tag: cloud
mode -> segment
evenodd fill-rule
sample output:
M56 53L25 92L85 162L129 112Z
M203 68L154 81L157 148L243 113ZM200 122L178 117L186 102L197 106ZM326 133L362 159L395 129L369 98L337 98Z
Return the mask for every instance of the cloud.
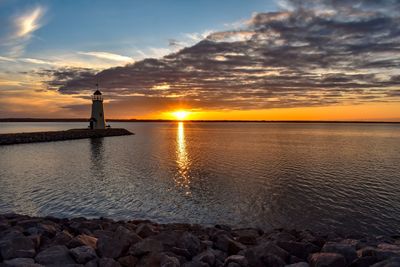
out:
M40 59L30 58L22 58L18 60L24 62L29 63L43 65L57 65L57 63L50 61Z
M32 34L44 25L43 24L42 19L46 11L45 7L37 6L32 8L24 13L16 16L2 27L10 27L9 31L8 36L1 38L0 51L7 54L10 57L17 57L23 54L26 46L30 41L34 35Z
M101 59L105 59L115 61L129 62L133 62L133 58L116 54L107 52L95 51L93 52L78 52L78 54L96 57Z
M92 90L96 80L100 81L101 86L113 103L121 103L127 99L139 99L144 102L156 99L168 99L168 103L184 103L192 108L205 109L255 109L321 106L344 104L359 104L367 102L387 102L400 101L398 92L399 86L400 46L399 13L392 12L393 6L399 6L400 1L392 0L383 1L378 5L372 0L343 1L339 0L298 1L292 0L283 2L284 9L276 12L254 14L241 28L210 33L200 36L191 36L200 40L196 44L168 54L161 58L145 59L125 66L106 69L97 73L79 69L63 69L47 72L52 78L48 83L50 87L64 94L78 94L87 93ZM168 49L158 54L164 55Z
M15 61L15 59L8 57L6 57L0 56L0 61L4 61L13 62Z
M21 16L17 17L15 21L17 31L16 32L16 37L19 38L23 38L30 35L35 31L41 27L40 20L44 14L45 13L45 9L44 8L39 6L27 12Z

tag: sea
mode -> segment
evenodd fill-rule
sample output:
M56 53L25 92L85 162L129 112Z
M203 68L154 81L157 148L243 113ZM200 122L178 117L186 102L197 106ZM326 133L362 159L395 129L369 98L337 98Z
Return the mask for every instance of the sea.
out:
M237 228L246 227L257 227L267 230L278 228L319 231L333 231L346 234L400 235L400 124L370 123L266 123L232 122L114 122L110 125L115 128L125 128L136 134L126 136L0 146L0 213L12 212L36 216L76 217L83 216L88 218L107 217L115 219L148 219L162 223L184 222L208 225L223 224ZM14 123L0 123L0 133L60 130L87 127L86 123L74 122L18 122Z

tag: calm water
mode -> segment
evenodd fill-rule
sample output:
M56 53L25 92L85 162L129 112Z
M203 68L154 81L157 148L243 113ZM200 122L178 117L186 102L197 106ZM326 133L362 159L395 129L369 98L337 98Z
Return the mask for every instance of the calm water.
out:
M96 217L103 216L126 219L133 218L146 218L162 222L189 222L209 224L222 223L235 226L284 227L319 230L330 230L393 234L400 231L400 125L380 124L341 124L227 123L112 123L113 127L124 127L137 134L133 136L5 146L0 147L0 212L15 212L33 215L78 216ZM11 132L66 129L86 126L82 123L0 123L0 132Z

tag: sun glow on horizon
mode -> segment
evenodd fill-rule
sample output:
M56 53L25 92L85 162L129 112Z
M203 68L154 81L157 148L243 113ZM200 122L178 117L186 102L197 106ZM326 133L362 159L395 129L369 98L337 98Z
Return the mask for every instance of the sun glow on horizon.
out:
M189 111L182 110L179 110L172 112L172 115L178 120L186 120L190 113Z

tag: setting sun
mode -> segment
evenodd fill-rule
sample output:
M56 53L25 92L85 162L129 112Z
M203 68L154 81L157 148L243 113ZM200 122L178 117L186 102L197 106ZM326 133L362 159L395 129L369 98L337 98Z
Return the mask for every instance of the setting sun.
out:
M172 112L172 115L178 120L183 120L187 119L187 118L190 113L190 112L182 110L177 110L179 111Z

